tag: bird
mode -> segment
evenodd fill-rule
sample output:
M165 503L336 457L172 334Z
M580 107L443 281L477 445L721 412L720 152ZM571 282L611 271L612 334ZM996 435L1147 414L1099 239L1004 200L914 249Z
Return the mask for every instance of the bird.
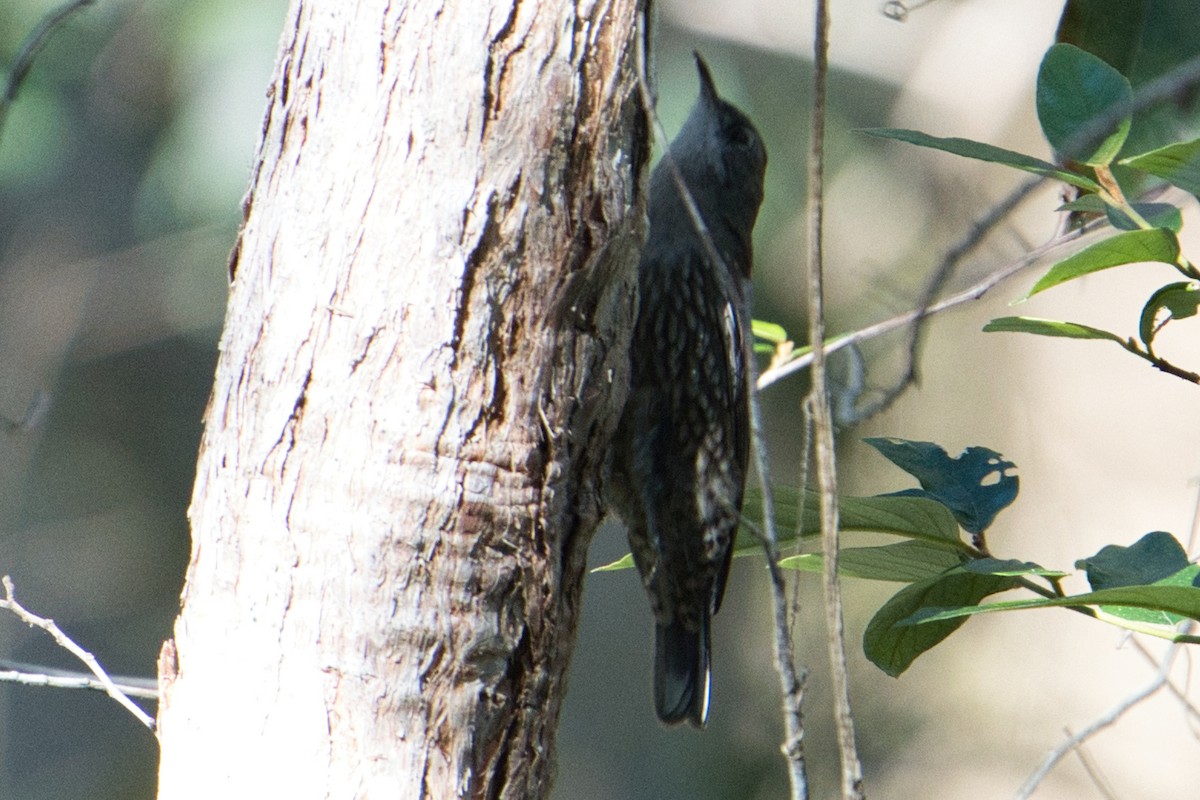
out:
M610 475L612 506L626 524L631 552L649 598L655 624L654 696L657 718L667 726L687 722L700 729L707 724L711 686L711 621L722 601L742 505L749 450L749 392L746 339L751 324L745 317L752 265L752 233L762 200L767 151L757 129L743 112L719 96L706 62L694 53L700 84L698 100L651 175L647 205L648 231L637 269L638 309L630 346L630 389L613 440ZM689 204L679 189L682 182L694 203ZM698 225L690 204L704 223Z

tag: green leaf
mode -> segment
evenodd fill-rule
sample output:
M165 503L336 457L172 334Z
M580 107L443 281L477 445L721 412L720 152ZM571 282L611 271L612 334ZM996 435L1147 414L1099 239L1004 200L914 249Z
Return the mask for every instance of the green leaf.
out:
M959 562L958 553L962 546L958 525L949 510L940 503L929 499L891 496L842 497L838 500L840 529L844 531L880 532L918 540L911 549L888 550L897 576L889 580L916 580L899 576L904 569L912 571L914 562L922 559L931 564L938 564L938 572ZM804 536L815 535L820 531L818 499L815 493L802 493L791 487L775 487L773 491L781 544L794 540L798 527ZM762 525L761 490L747 489L742 517L757 525ZM734 555L738 557L761 553L761 545L757 538L740 531L734 541ZM630 553L615 561L593 568L591 572L617 571L632 568L634 564ZM923 555L926 551L935 549L949 555L938 558ZM803 557L793 567L804 570ZM798 525L803 504L803 526ZM908 567L901 563L906 558Z
M986 596L1015 587L1018 579L1004 576L981 575L955 571L909 585L889 599L870 620L864 633L863 644L866 657L887 674L896 677L903 673L918 656L935 646L960 627L964 620L956 619L924 625L901 624L923 609L968 606L972 607Z
M812 349L811 345L795 346L787 359L781 362L785 364L796 359L807 355L811 353ZM845 339L849 338L851 334L842 333L826 338L825 343L827 348Z
M1141 218L1155 228L1162 228L1167 229L1177 234L1182 229L1183 221L1180 209L1171 203L1132 203L1132 208ZM1108 206L1105 211L1109 223L1116 229L1129 231L1138 230L1142 227L1118 207Z
M839 497L839 519L841 530L873 531L898 535L919 539L944 547L948 544L957 549L961 541L958 526L953 516L943 504L929 499L886 495L867 497ZM819 524L814 527L814 532L819 529Z
M1189 563L1187 554L1181 544L1169 533L1159 531L1148 533L1131 546L1108 545L1092 556L1076 562L1075 567L1085 570L1092 589L1097 590L1136 585L1192 586L1200 569L1195 565ZM1131 623L1165 626L1173 626L1181 620L1180 616L1160 610L1128 606L1111 605L1100 607L1111 623L1125 625Z
M760 339L776 344L780 344L789 340L786 330L780 325L762 320L752 319L752 333L755 338Z
M607 564L596 567L590 571L593 573L617 571L634 568L634 563L631 554L627 553L621 558Z
M921 547L938 550L951 555L939 559L927 558L928 563L941 565L938 571L957 563L961 543L958 526L950 512L943 504L928 499L890 496L839 498L840 529L844 531L868 531L902 536L926 543L908 550L902 549L890 551L897 577L880 579L899 580L916 580L899 576L903 569L913 569L912 563L924 552ZM818 500L814 493L802 493L791 487L775 487L776 512L781 544L793 540L800 514L801 498L804 497L804 525L800 527L802 535L814 535L820 531ZM762 525L761 491L747 488L743 516L754 524ZM734 555L740 557L761 552L761 545L757 539L742 532L735 538ZM620 571L634 566L631 554L614 561L594 568L590 572ZM906 557L911 564L904 568L899 561ZM795 562L794 568L805 569L801 562Z
M1187 142L1171 144L1142 154L1122 159L1119 163L1158 177L1194 195L1200 196L1200 139L1195 139Z
M1095 606L1128 606L1176 615L1181 618L1200 619L1200 588L1193 586L1163 585L1140 585L1112 588L1058 598L1040 598L1000 602L983 605L945 604L940 608L934 603L927 603L909 617L895 621L895 625L921 627L927 624L943 625L975 614L1035 608Z
M1056 210L1105 215L1112 226L1119 230L1137 230L1142 227L1120 209L1106 204L1099 196L1093 193L1087 193L1060 205ZM1169 203L1133 203L1132 207L1143 219L1155 228L1165 228L1177 233L1182 229L1182 216L1179 207Z
M942 504L926 499L889 496L869 497L847 497L838 498L840 529L844 531L872 531L925 540L949 549L958 549L961 544L957 522ZM815 493L798 491L792 487L774 487L773 492L781 542L790 540L798 528L805 537L820 532L819 499ZM747 492L742 516L756 524L762 525L761 491L750 487ZM753 549L758 545L747 537L739 537L738 549Z
M1177 238L1171 231L1159 228L1147 230L1136 230L1122 233L1106 238L1055 264L1034 285L1022 299L1026 299L1045 290L1079 277L1105 269L1126 264L1153 262L1172 264L1179 258L1180 250Z
M1116 605L1102 605L1098 607L1105 620L1125 627L1133 627L1128 623L1174 628L1184 617L1162 610ZM1157 586L1175 586L1194 587L1200 572L1200 566L1189 564L1175 573L1153 583Z
M1082 194L1071 201L1062 204L1055 210L1060 211L1076 211L1088 213L1104 214L1107 213L1108 207L1098 195L1093 193Z
M969 532L979 534L988 527L998 513L1015 499L1019 488L1018 477L1006 474L1016 466L994 451L983 447L969 447L957 458L950 458L944 449L934 443L913 441L890 437L874 437L863 440L920 482L922 490L908 490L892 496L925 497L936 500L949 508L960 525Z
M1041 64L1037 80L1037 113L1045 136L1058 153L1066 158L1094 166L1109 164L1115 158L1129 133L1132 120L1132 88L1127 78L1100 58L1072 45L1055 43L1047 52ZM1103 124L1112 113L1119 117L1113 125Z
M1177 573L1188 566L1189 562L1185 550L1171 534L1159 531L1147 534L1130 546L1108 545L1092 556L1076 561L1075 568L1085 570L1091 589L1096 590L1133 585L1150 584Z
M934 577L959 564L961 559L955 552L944 547L921 541L909 540L881 546L853 548L847 548L840 551L838 561L838 574L847 577L886 581L913 582ZM780 559L780 567L818 573L822 571L823 557L822 553L811 553Z
M1069 573L1048 569L1032 562L1025 562L1012 559L1003 560L992 558L980 558L966 560L961 566L964 571L976 574L983 574L1003 576L1011 576L1034 575L1050 578L1066 577Z
M908 129L876 128L872 129L860 129L860 132L873 136L901 141L977 160L1009 166L1023 171L1056 179L1091 192L1099 191L1100 186L1092 179L1040 159L1017 152L962 138L943 138Z
M1200 306L1200 284L1194 281L1183 281L1169 284L1155 291L1142 309L1139 325L1139 335L1143 343L1149 348L1158 331L1169 321L1195 316ZM1161 316L1162 312L1166 312L1165 318Z
M1114 341L1123 345L1125 340L1113 333L1077 323L1028 317L1014 317L995 318L984 326L983 332L1020 332L1046 336L1082 339L1098 339Z
M1142 43L1142 31L1146 0L1069 0L1064 8L1055 41L1073 44L1100 57L1124 74L1129 75Z

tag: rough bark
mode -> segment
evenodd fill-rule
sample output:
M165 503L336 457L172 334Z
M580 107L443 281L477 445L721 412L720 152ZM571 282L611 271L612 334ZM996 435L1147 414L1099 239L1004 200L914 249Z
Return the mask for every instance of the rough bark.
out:
M634 1L584 2L317 0L294 3L281 48L240 238L230 264L234 278L191 510L193 549L180 617L162 660L160 798L544 797L552 771L555 730L577 623L586 545L601 516L596 485L626 384L624 351L634 308L633 274L644 215L638 189L644 167L646 127L634 77Z

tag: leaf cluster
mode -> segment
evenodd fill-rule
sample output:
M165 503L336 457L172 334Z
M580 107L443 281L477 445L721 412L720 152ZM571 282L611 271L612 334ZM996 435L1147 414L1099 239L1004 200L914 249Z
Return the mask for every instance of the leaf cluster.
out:
M973 614L1061 606L1107 623L1173 641L1199 641L1177 629L1183 618L1200 620L1200 567L1190 563L1180 542L1168 532L1150 532L1130 546L1110 545L1074 563L1085 575L1092 591L1068 596L1060 584L1070 573L1031 562L992 556L985 535L998 514L1015 500L1020 486L1013 463L987 447L971 447L953 459L937 444L893 438L870 438L865 441L918 481L920 487L871 497L839 497L839 524L842 531L883 533L899 539L888 544L843 548L838 555L838 573L845 577L907 584L878 609L866 627L863 644L865 655L888 675L899 676L921 655L954 633ZM812 494L778 486L774 490L778 528L793 531L793 538L815 536L820 532L818 503ZM823 556L815 551L783 558L780 567L820 574ZM749 497L743 527L755 528L761 520L760 497ZM734 555L756 555L761 549L756 537L739 536ZM1020 588L1035 596L982 604L986 597ZM596 570L617 570L633 567L630 555Z
M1200 619L1199 567L1189 563L1183 548L1169 532L1150 532L1129 547L1110 545L1074 564L1085 573L1092 591L1068 596L1062 591L1061 580L1071 574L1027 561L994 558L984 537L995 516L1015 499L1019 486L1013 464L987 448L971 447L955 459L933 443L878 438L865 440L919 481L922 488L872 497L839 499L843 529L881 532L901 538L899 542L877 546L845 548L839 555L839 575L907 583L875 613L864 634L864 651L870 660L890 675L898 676L920 655L945 639L975 613L1062 606L1115 625L1175 641L1194 641L1176 629L1182 618ZM808 502L790 516L802 534L816 533L819 525ZM786 558L781 564L792 568L820 572L822 554L812 553ZM983 598L1013 589L1023 589L1037 596L981 605ZM783 509L780 524L790 515Z
M1169 203L1130 202L1126 186L1143 186L1149 179L1177 187L1194 196L1200 196L1200 138L1121 157L1136 111L1135 95L1129 79L1096 55L1068 43L1053 44L1042 60L1037 80L1037 111L1042 133L1059 156L1059 164L969 139L937 137L915 130L884 128L864 130L872 136L901 141L1062 181L1075 189L1075 197L1061 206L1078 224L1090 219L1106 221L1116 233L1051 266L1020 301L1058 285L1113 267L1153 262L1171 265L1183 278L1159 287L1141 306L1136 335L1125 335L1075 322L1010 315L992 320L983 329L989 332L1020 332L1048 336L1111 341L1163 371L1194 383L1200 383L1200 374L1165 360L1155 350L1155 339L1170 322L1197 316L1200 305L1200 272L1182 253L1177 237L1183 225L1180 208Z

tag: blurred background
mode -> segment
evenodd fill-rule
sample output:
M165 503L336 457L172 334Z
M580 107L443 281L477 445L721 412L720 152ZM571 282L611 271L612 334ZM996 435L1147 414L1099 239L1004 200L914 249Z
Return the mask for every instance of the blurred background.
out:
M13 577L22 603L55 620L115 673L152 675L159 646L170 633L188 553L186 510L225 301L227 256L236 231L286 4L283 0L114 2L88 6L51 36L0 133L0 415L15 423L35 407L40 425L0 435L0 571ZM1010 310L1039 273L1030 269L983 298L930 320L919 380L887 413L840 432L839 469L845 494L875 494L912 485L859 440L875 434L938 442L953 455L973 444L998 450L1018 465L1022 492L989 533L993 552L1066 570L1107 543L1130 544L1152 529L1189 541L1200 467L1197 390L1106 344L979 332L986 320L1011 313L1062 318L1132 333L1142 298L1175 275L1166 266L1145 264L1071 283ZM1040 57L1052 41L1061 5L1043 0L936 0L898 22L883 16L879 0L840 0L833 7L826 225L830 331L848 331L911 309L942 255L1022 179L1009 170L864 137L853 129L885 125L982 140L1048 158L1034 115L1033 83ZM1062 610L975 619L896 680L864 661L859 642L869 616L899 585L848 581L846 590L852 693L869 794L897 798L1009 798L1068 729L1079 730L1154 677L1155 668L1116 630ZM708 731L663 730L654 719L650 693L652 630L646 599L633 572L591 574L562 726L557 798L777 798L786 792L769 594L761 560L740 559L715 626L715 698ZM697 94L691 49L706 56L721 92L755 119L770 153L765 203L756 232L755 312L803 338L804 169L810 96L811 7L775 1L659 0L657 67L662 123L673 136ZM104 696L0 684L0 799L153 798L158 751L151 735ZM1087 745L1111 789L1100 790L1077 759L1067 760L1044 785L1038 798L1173 798L1193 796L1200 776L1200 741L1179 700L1161 692ZM798 655L809 670L805 745L815 798L833 796L838 776L817 580L799 577ZM969 285L1054 235L1059 189L1046 187L966 261L947 289ZM800 475L802 379L790 379L765 393L775 481L795 483ZM0 615L0 657L74 667L44 636ZM0 6L0 63L10 64L22 39L58 1L10 0ZM890 384L905 365L901 336L865 345L867 395ZM1186 1L1150 3L1178 47L1200 48L1198 24ZM1195 369L1198 338L1185 322L1163 335L1164 353ZM591 560L601 565L625 553L624 530L609 524L595 538ZM1177 198L1185 206L1184 252L1198 254L1194 200Z

